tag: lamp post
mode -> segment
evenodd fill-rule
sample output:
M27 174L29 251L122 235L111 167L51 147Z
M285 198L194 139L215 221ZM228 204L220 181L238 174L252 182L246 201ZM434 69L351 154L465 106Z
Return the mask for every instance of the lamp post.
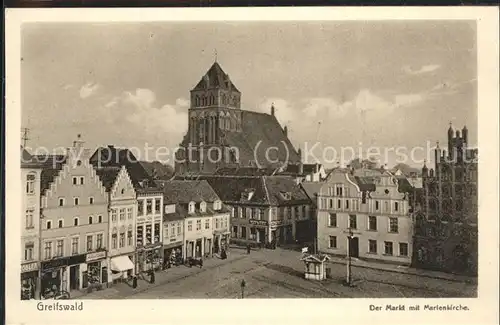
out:
M353 233L351 228L348 229L348 234L347 238L348 242L347 254L348 258L347 263L347 278L346 283L349 287L350 286L352 285L351 264L351 242L353 238Z
M244 296L244 289L246 285L246 283L244 279L241 282L240 287L241 285L241 297L243 300Z

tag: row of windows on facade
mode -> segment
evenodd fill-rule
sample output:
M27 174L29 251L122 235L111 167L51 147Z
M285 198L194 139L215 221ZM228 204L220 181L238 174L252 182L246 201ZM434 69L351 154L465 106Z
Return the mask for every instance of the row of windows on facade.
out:
M66 205L66 200L64 197L60 197L58 200L58 205L61 207ZM74 197L73 200L73 205L76 206L80 205L80 198L78 197ZM89 197L88 201L90 205L94 204L94 199L93 197Z
M464 186L463 184L455 185L453 192L453 187L446 185L441 185L441 192L436 184L432 184L435 186L429 186L426 188L426 192L429 196L433 197L450 198L454 198L452 197L458 198L470 196L477 196L477 186L476 184L468 186Z
M378 231L377 220L377 216L368 216L367 223L367 230L374 231ZM398 218L389 218L388 232L393 233L398 233L399 229ZM357 215L349 215L348 228L354 229L358 229L357 219ZM330 227L338 227L337 213L329 214L328 225Z
M201 96L196 95L194 98L194 103L196 107L202 106L206 106L217 105L216 97L214 95L206 96ZM238 97L232 97L224 95L221 96L221 101L222 105L231 105L237 106L238 102Z
M190 202L188 205L188 213L192 214L195 213L197 204L194 202ZM203 201L199 203L199 209L201 213L206 212L207 208L207 203ZM221 201L215 201L213 204L213 209L216 211L220 210L222 208L222 204Z
M239 118L236 119L228 116L222 117L222 116L217 119L214 117L212 117L212 129L213 133L217 124L218 119L218 129L232 131L241 129L241 122ZM196 122L200 120L192 119L190 128L194 138L198 137L199 138L206 138L205 142L209 141L208 135L210 131L210 123L206 123L209 124L205 126L206 120L201 120L201 124ZM210 140L215 140L214 138L215 134L210 137Z
M265 214L266 210L257 208L246 208L238 207L235 208L236 212L232 217L245 219L247 218L259 220L266 220ZM292 219L292 210L296 218L300 218L302 216L304 219L307 215L307 206L296 206L294 207L284 207L280 208L281 212L280 216L283 218ZM300 213L302 209L302 214Z
M393 242L388 241L384 241L384 255L391 255L389 256L395 255L394 252ZM376 240L368 240L368 253L373 254L378 254L378 244ZM403 243L399 242L399 256L408 257L408 243ZM329 249L338 249L337 242L337 236L329 236Z
M161 227L160 223L155 223L153 228L151 224L144 226L137 226L137 232L136 245L139 247L155 243L160 243L161 239L160 235L162 234L160 229Z
M34 227L33 216L33 210L27 210L26 213L26 228L32 228ZM103 221L103 217L102 215L98 215L96 220L94 218L94 216L89 216L88 219L88 225L92 224L96 221L96 223L102 223ZM74 217L73 222L73 226L77 226L84 225L80 223L80 217ZM52 229L52 220L47 220L45 229L49 230ZM65 220L62 219L58 220L58 228L63 228L64 226L64 221Z
M44 241L44 260L65 256L64 247L65 239L60 239L53 241ZM104 241L104 234L97 234L95 235L86 235L86 252L90 253L91 252L103 249L105 248ZM76 255L80 253L79 237L71 237L71 255ZM25 258L26 256L26 248L25 250ZM131 239L129 242L131 243Z
M334 204L335 200L331 199L321 198L321 208L326 209L343 209L356 211L359 210L359 200L353 199L350 200L348 199L345 200L337 199L336 205ZM392 209L391 211L388 201L382 201L374 200L374 207L375 211L386 212L400 212L400 202L393 202ZM384 205L384 209L381 209L381 201ZM362 204L366 204L366 200L362 200ZM349 203L352 201L352 204Z
M146 215L155 214L161 213L161 199L142 199L137 201L138 205L138 216ZM154 211L153 209L154 206Z
M216 218L214 221L214 226L216 229L223 228L227 228L229 223L227 219L225 218ZM187 231L193 231L193 220L189 220L188 222L187 220ZM202 220L196 220L196 231L198 231L202 229ZM205 219L204 228L205 230L210 229L210 219Z
M29 194L34 194L35 192L35 186L36 176L33 174L28 174L26 177L26 193ZM73 185L84 185L85 183L85 177L83 176L74 176L73 175L72 180Z

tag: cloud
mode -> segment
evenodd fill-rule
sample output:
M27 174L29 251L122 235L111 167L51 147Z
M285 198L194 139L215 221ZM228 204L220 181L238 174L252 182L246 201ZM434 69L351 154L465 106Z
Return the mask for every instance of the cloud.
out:
M68 90L74 88L74 85L71 84L67 84L63 86L63 90Z
M156 100L156 96L154 92L148 89L142 89L140 88L135 90L135 93L129 92L124 92L123 97L123 102L128 103L135 105L138 109L148 109L154 104Z
M84 99L89 97L93 95L100 87L100 85L96 83L93 83L89 82L81 87L79 93L81 98Z
M420 68L421 69L414 70L409 66L407 66L403 67L403 71L411 75L417 75L425 73L429 73L437 70L442 66L438 65L425 65Z
M104 107L109 108L113 107L117 105L120 99L119 97L113 97L109 102L104 105Z

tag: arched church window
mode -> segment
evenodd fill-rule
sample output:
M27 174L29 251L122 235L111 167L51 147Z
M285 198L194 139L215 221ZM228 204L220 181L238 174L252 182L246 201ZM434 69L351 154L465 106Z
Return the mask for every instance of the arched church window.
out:
M196 107L200 106L200 98L197 94L195 100L195 105Z

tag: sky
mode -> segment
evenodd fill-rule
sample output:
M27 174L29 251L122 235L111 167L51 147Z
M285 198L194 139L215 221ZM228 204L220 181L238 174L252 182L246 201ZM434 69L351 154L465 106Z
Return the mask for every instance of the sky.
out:
M21 66L22 126L30 128L28 146L32 151L51 150L68 147L79 133L88 148L111 144L120 147L136 148L143 160L160 160L172 163L167 152L173 152L186 132L189 93L213 63L217 52L217 61L241 92L243 109L270 113L271 103L276 107L276 115L282 126L286 125L292 144L301 148L305 162L318 160L328 166L336 165L342 152L345 156L372 153L378 154L380 162L391 166L398 162L419 166L434 155L428 150L438 141L445 147L449 123L458 128L469 127L469 145L477 146L477 76L476 27L474 21L353 21L349 22L329 21L305 22L197 22L113 23L32 23L23 25ZM409 154L413 148L413 155L407 159L395 155L395 150ZM161 155L154 154L154 150L163 150Z

